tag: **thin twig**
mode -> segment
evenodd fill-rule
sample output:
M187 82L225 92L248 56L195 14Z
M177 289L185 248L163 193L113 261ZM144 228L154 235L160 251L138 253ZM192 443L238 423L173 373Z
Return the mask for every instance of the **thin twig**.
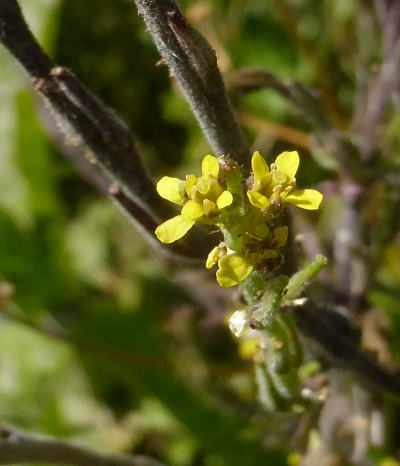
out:
M14 0L1 0L0 5L0 38L2 43L19 61L31 77L35 88L48 99L54 109L63 119L61 125L71 139L75 136L83 141L93 152L97 160L107 172L111 180L119 183L127 193L131 197L138 203L158 203L154 188L145 173L128 129L109 111L93 97L73 75L63 68L55 66L54 62L46 55L34 38L24 20L18 3ZM71 126L73 133L65 125L64 120ZM148 208L146 204L142 207Z
M41 463L65 465L70 466L161 466L161 463L148 457L140 456L116 455L98 452L80 445L70 442L58 440L50 437L41 436L24 433L8 427L2 426L0 429L0 464L35 463Z
M370 74L370 80L367 98L366 99L365 111L362 113L361 126L357 135L359 142L361 153L364 159L368 160L377 155L381 133L381 126L385 109L393 94L398 91L400 84L400 2L379 1L375 3L382 8L378 11L382 29L382 64L379 69L373 69ZM360 111L355 114L359 115Z
M302 333L320 345L328 360L338 367L343 367L352 371L369 385L380 389L384 393L393 394L398 400L400 397L400 379L399 374L391 373L360 348L360 330L342 315L335 311L328 309L322 309L318 308L309 301L302 307L298 307L294 309L294 317L299 328Z
M333 128L322 106L318 95L301 84L295 81L284 82L272 73L266 70L257 68L245 68L231 73L227 77L227 87L231 94L245 94L255 91L268 88L274 90L294 105L311 124L319 131L323 130L325 131Z
M264 120L250 113L240 112L239 115L239 120L243 126L257 133L262 136L268 136L272 138L277 138L303 148L307 150L311 150L311 137L310 135L299 130L285 125Z
M143 17L149 31L152 35L161 55L179 84L213 150L216 155L228 155L248 168L250 161L250 149L242 134L225 91L225 86L218 68L215 52L203 36L192 27L184 17L174 0L134 0L140 13Z

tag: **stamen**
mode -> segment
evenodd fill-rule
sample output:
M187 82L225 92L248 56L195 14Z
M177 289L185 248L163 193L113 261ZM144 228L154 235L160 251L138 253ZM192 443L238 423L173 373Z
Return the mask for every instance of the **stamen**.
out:
M253 239L258 241L262 241L262 238L259 237L248 232L245 232L246 235Z
M281 198L279 197L275 197L275 198L271 200L271 204L276 207L280 207L281 205Z

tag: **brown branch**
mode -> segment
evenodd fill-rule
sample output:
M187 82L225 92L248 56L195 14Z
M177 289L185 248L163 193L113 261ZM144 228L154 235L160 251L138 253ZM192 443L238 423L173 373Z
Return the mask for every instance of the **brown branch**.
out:
M400 378L399 373L391 372L381 365L360 347L360 330L356 327L342 314L331 309L321 309L309 301L302 307L294 308L294 317L301 332L318 344L328 361L337 367L341 367L352 371L370 387L377 388L383 393L393 394L398 400L400 397Z
M72 466L161 466L161 463L148 457L142 456L115 455L98 452L75 443L63 441L48 437L29 434L18 431L11 428L2 426L0 429L0 464L35 463L42 463Z
M91 162L98 166L97 176L101 173L106 177L101 183L102 190L106 186L111 188L109 194L114 201L118 205L152 245L165 253L178 257L195 258L201 257L208 248L208 238L195 232L196 247L188 247L189 242L164 247L155 240L154 231L161 220L174 215L174 211L157 194L151 181L145 172L130 132L125 123L121 120L98 99L88 91L72 73L54 63L45 53L36 41L25 22L18 4L15 0L0 0L0 40L25 69L30 76L37 91L45 98L62 130L67 136L67 142L87 151Z
M43 96L47 98L53 108L62 119L60 124L69 137L76 136L92 150L98 162L105 170L110 178L122 186L129 196L139 203L150 202L158 202L152 184L146 175L128 129L108 110L93 97L73 75L61 67L57 67L41 48L34 38L24 20L18 3L14 0L1 0L0 5L0 38L2 43L15 57L29 74L35 87Z

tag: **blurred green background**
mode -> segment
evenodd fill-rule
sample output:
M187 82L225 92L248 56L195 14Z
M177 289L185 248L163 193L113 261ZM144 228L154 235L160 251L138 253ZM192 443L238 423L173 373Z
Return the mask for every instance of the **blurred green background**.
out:
M238 358L236 344L224 326L224 313L204 314L187 292L171 280L138 234L109 201L105 199L63 157L52 136L47 114L17 63L0 48L0 308L0 420L36 432L74 439L108 451L146 453L172 465L204 465L208 466L286 464L290 453L286 442L295 427L296 415L267 415L256 404L251 364ZM144 164L154 180L164 174L179 176L198 169L199 161L209 149L188 107L172 83L165 68L154 66L159 58L131 0L21 0L21 6L32 29L48 53L60 64L68 67L130 125L145 156ZM378 54L378 45L371 37L359 44L354 21L360 13L355 0L297 0L290 2L297 16L291 19L278 0L233 0L187 1L180 2L190 19L215 47L224 74L245 67L262 67L285 79L296 79L319 89L338 128L346 126L354 104L355 79L354 62L373 63ZM309 126L289 103L268 89L240 98L238 106L247 137L268 156L286 148L298 148L304 156L301 183L314 184L333 176L310 156ZM375 291L370 299L387 309L400 332L399 296ZM386 263L381 275L388 285L398 284L400 272L400 249L394 244L391 264ZM397 151L399 119L393 119L386 143Z

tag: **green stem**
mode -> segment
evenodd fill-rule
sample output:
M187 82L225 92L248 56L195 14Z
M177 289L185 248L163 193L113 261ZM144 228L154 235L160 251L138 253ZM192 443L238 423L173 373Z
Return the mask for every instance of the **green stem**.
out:
M327 258L319 254L313 262L290 277L289 281L285 289L285 295L283 299L283 305L289 305L292 301L300 296L307 287L311 281L311 280L315 278L327 264Z

